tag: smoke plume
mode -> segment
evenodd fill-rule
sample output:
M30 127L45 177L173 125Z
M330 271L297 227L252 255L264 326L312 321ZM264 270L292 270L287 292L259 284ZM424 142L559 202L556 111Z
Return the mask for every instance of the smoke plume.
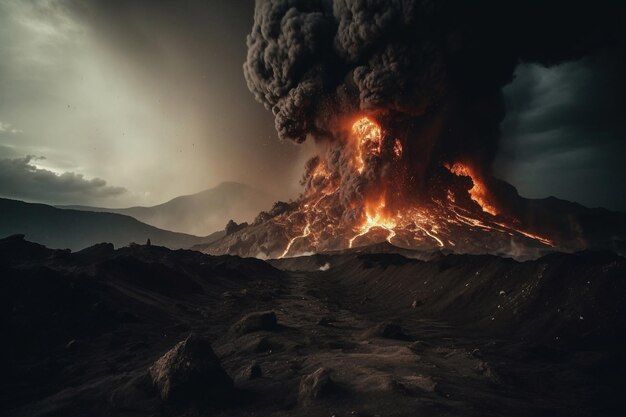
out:
M412 245L426 240L440 247L455 245L466 230L478 229L532 240L548 246L551 242L520 229L519 217L505 215L513 211L498 199L510 190L492 177L491 166L499 142L499 126L505 115L502 88L512 80L515 68L521 61L552 65L591 53L618 40L625 7L609 1L596 1L592 6L569 1L528 1L522 2L443 0L269 0L256 2L254 25L247 40L248 54L243 70L251 93L273 113L279 138L300 143L310 138L319 143L320 154L306 165L303 180L305 190L294 210L275 218L275 223L285 229L289 242L282 256L289 254L294 244L308 249L351 246L368 234L380 234L387 240Z
M248 86L258 100L274 113L279 138L302 142L308 137L319 139L335 138L342 130L342 121L356 114L373 117L386 128L404 129L407 142L423 142L409 147L422 156L419 162L424 167L431 163L433 151L440 158L463 156L481 167L488 166L496 149L499 123L504 115L501 88L511 80L515 66L521 61L550 65L588 53L616 36L624 9L615 2L602 1L592 4L565 1L525 2L430 0L269 0L257 2L253 27L248 39L248 56L243 68Z

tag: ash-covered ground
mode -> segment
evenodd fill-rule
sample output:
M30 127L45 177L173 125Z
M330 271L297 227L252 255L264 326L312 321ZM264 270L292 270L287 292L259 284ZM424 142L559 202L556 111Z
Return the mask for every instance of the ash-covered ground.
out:
M116 249L106 243L74 253L50 250L17 236L0 240L0 292L2 311L2 380L0 392L0 414L10 416L292 416L606 416L623 414L622 395L625 374L626 258L607 252L552 254L526 262L493 256L418 254L385 244L363 249L266 262L232 256L210 256L197 252L142 245Z

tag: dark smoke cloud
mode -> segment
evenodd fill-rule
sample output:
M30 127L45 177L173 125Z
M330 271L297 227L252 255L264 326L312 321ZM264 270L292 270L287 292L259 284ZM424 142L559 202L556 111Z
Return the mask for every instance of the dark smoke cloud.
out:
M373 116L388 130L402 126L410 141L426 142L414 147L414 153L433 152L434 156L424 156L418 165L426 166L435 160L465 156L487 171L496 152L500 123L504 116L502 88L512 80L514 70L519 61L551 65L582 56L618 40L624 15L624 6L618 2L597 1L592 4L564 1L538 2L391 0L269 0L256 2L254 26L248 38L248 53L244 71L248 86L258 100L274 113L277 132L281 138L302 142L310 135L316 139L335 136L345 118L358 113ZM430 129L428 139L417 138L435 120L443 120L439 129Z

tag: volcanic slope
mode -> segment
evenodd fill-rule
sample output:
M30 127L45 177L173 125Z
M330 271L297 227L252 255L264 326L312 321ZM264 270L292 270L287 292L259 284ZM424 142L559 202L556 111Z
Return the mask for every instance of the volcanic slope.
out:
M105 243L76 253L50 250L17 237L0 240L0 289L3 320L1 414L14 416L75 415L287 416L292 415L323 416L578 416L619 415L625 362L626 259L609 253L552 254L533 261L522 262L491 256L449 255L432 254L427 262L391 253L382 254L351 251L313 258L306 257L272 261L274 266L259 260L227 256L215 257L191 251L174 251L150 245L117 249ZM208 339L225 372L234 380L233 388L205 381L199 390L207 395L228 390L220 401L162 400L147 369L173 346L179 346L166 359L189 353L189 334ZM184 374L171 380L174 387L185 385ZM199 359L191 354L186 365L193 368Z
M421 252L443 251L447 253L496 254L521 260L534 259L554 251L574 252L588 249L595 250L606 250L626 255L626 214L598 208L588 208L579 204L551 197L544 199L527 199L519 196L514 188L500 181L501 193L506 196L507 207L505 211L521 223L513 229L502 226L501 219L483 213L474 220L463 215L459 217L463 221L458 224L450 223L450 212L443 212L432 218L433 222L447 224L437 230L449 229L446 235L424 229L421 237L414 235L414 230L406 230L401 227L374 226L353 242L355 247L367 247L375 244L389 242L395 246ZM315 222L332 227L332 221L315 217L307 223L295 204L278 202L269 212L262 212L253 224L206 244L195 245L195 249L214 255L228 254L241 256L279 258L347 249L345 236L326 234L324 238L316 240L307 225ZM528 231L549 239L542 242L529 236ZM453 239L456 243L449 242L446 237ZM460 213L453 212L455 217Z

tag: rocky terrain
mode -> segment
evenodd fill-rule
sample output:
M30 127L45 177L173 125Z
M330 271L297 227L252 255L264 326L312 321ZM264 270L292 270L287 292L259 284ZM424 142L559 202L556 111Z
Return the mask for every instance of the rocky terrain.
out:
M552 251L574 252L588 249L610 251L626 256L626 214L599 208L588 208L576 203L551 197L543 199L529 199L519 196L516 189L503 181L496 181L494 187L501 199L504 216L491 216L482 212L468 211L456 206L453 211L433 209L433 217L424 225L432 230L424 236L415 235L414 230L395 227L392 234L384 227L375 227L355 241L353 246L368 246L387 241L398 247L415 250L420 252L443 251L448 253L493 254L520 260L535 259ZM194 249L213 255L229 254L247 257L273 258L339 250L347 248L347 241L342 238L343 234L326 232L316 237L301 220L305 217L295 203L278 203L270 211L261 213L253 223L244 225L234 232L207 243L195 245ZM333 218L323 218L325 211L321 217L311 216L308 224L335 225ZM549 243L539 241L525 232L531 232L548 239ZM461 222L450 222L462 211ZM439 238L433 230L439 230Z
M210 256L197 252L142 245L114 250L111 244L100 244L78 252L52 250L15 236L0 240L0 292L2 312L0 415L21 416L292 416L622 416L622 394L626 364L626 259L608 252L554 253L526 263L494 256L427 254L395 253L391 245L267 262L231 256Z

